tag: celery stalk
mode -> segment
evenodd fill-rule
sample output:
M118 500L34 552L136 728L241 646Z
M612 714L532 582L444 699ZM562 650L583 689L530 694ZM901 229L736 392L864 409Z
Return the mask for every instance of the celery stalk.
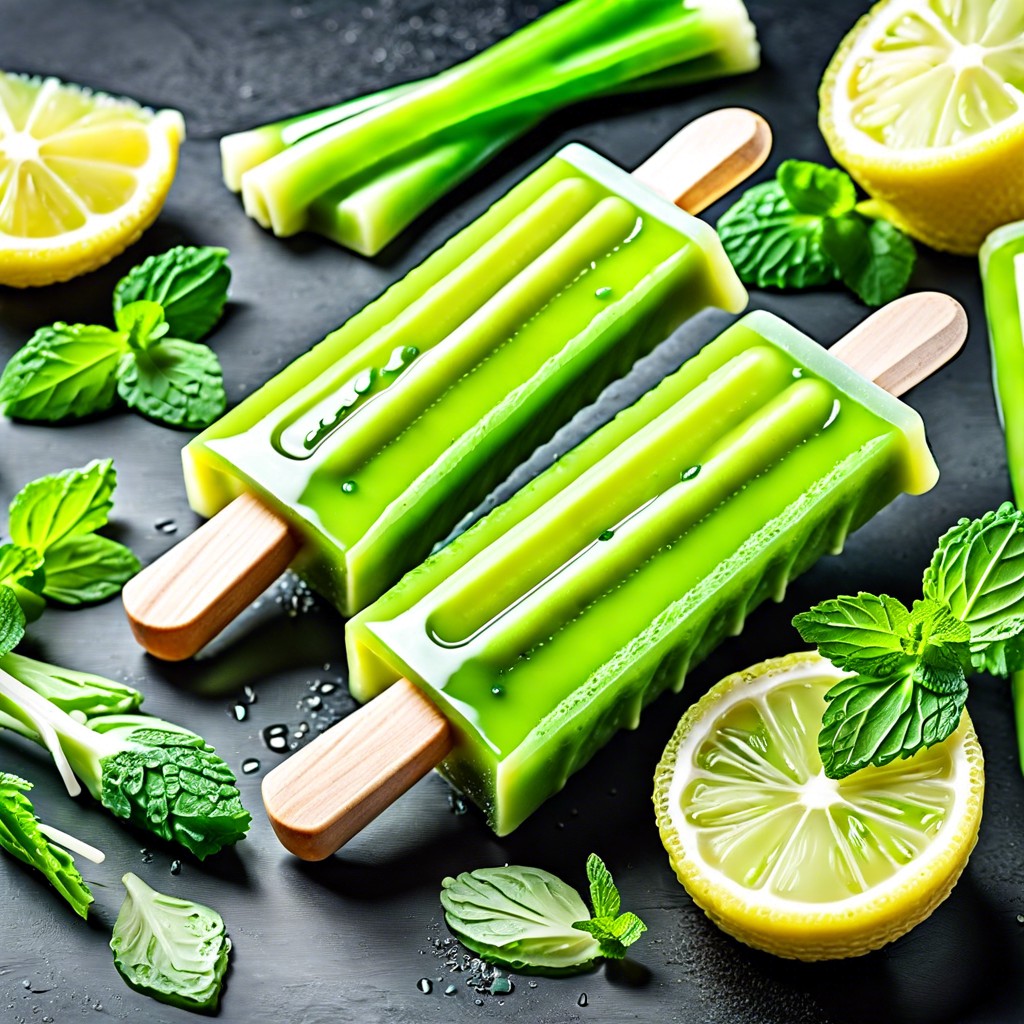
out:
M310 227L366 254L373 254L437 198L488 160L493 153L554 110L574 101L615 92L658 87L753 69L758 61L757 45L742 0L573 0L472 58L429 79L233 137L225 149L225 179L240 186L247 214L282 237Z

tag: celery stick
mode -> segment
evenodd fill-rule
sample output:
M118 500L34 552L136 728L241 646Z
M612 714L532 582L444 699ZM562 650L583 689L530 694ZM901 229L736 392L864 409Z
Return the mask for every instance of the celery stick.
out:
M497 148L555 109L580 99L636 87L657 87L706 76L749 70L757 65L757 44L741 0L574 0L469 60L390 98L312 132L242 174L241 189L247 213L281 236L312 226L348 244L350 235L364 251L371 239L375 251L438 196L443 168L456 168L448 187L480 165ZM283 142L279 129L267 133L271 150ZM398 189L394 208L388 206L388 180ZM458 140L463 129L477 141Z

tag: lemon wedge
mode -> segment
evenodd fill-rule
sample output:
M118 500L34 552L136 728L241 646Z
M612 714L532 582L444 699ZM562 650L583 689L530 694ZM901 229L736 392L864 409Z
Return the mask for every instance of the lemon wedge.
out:
M1024 217L1024 4L1017 0L882 0L860 19L844 39L825 72L820 89L820 127L833 155L878 203L877 211L928 245L961 254L973 254L992 228Z
M957 731L944 742L881 768L869 767L837 782L824 776L816 743L827 689L845 675L813 652L768 661L720 681L684 715L656 771L654 799L661 837L679 879L695 901L718 926L746 944L785 957L809 961L861 955L899 937L928 916L951 891L977 840L984 785L983 759L975 732L966 712Z
M164 203L174 177L184 126L182 115L174 110L153 111L134 102L47 78L29 77L0 72L0 284L24 287L66 280L101 266L134 242L156 217Z

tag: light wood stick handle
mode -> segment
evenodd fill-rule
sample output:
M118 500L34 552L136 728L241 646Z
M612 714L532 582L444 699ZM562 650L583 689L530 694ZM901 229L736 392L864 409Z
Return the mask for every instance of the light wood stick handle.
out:
M723 108L704 115L685 126L633 172L632 176L691 214L697 214L748 177L764 163L771 148L772 137L769 125L761 116L745 108Z
M895 396L901 395L946 363L960 350L967 336L967 317L961 305L949 295L936 292L923 292L907 295L889 303L861 322L829 349L831 354Z
M452 730L446 718L413 684L403 678L365 706L311 742L264 777L262 792L266 811L277 836L289 851L305 860L322 860L336 851L446 756L453 744Z
M223 510L132 579L123 589L122 600L134 636L147 651L161 659L175 661L190 657L214 637L278 577L297 554L300 544L286 522L257 498L247 494L236 499Z

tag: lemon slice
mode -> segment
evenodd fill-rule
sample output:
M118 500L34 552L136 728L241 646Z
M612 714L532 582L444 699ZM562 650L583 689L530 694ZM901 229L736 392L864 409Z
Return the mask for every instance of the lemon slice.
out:
M723 929L747 944L784 957L813 960L860 955L893 940L927 917L952 890L977 840L985 778L981 750L966 711L958 730L944 742L882 768L869 767L837 782L824 776L816 744L826 690L844 675L813 652L771 660L720 681L684 715L657 768L654 798L659 828L674 869L695 902Z
M975 253L989 230L1003 223L1024 218L1024 4L1019 0L883 0L865 14L844 39L825 72L820 91L820 127L835 159L880 203L878 211L927 244L958 253Z
M0 284L18 286L43 285L77 276L106 263L137 239L160 212L174 176L185 124L180 113L171 109L155 112L138 104L49 78L34 78L0 72Z

